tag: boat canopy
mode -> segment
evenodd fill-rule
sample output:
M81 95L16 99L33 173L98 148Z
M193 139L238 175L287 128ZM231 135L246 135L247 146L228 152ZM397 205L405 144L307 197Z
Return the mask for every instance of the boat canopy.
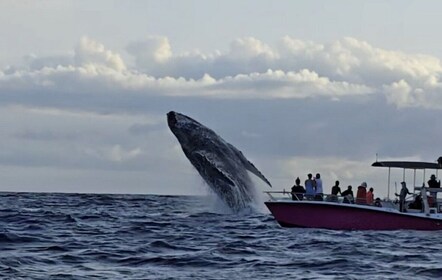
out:
M413 169L442 169L442 165L439 163L427 162L407 161L377 161L372 164L373 167L383 167L394 168Z

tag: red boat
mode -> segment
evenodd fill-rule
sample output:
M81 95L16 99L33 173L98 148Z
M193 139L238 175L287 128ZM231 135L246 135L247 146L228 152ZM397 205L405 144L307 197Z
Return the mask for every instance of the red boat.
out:
M290 192L265 192L270 196L270 200L265 202L265 204L281 226L286 227L320 228L338 230L397 230L401 229L416 230L442 230L442 201L437 201L437 193L442 192L442 188L427 188L423 182L422 186L414 187L413 199L420 195L422 203L421 209L411 209L410 204L413 201L406 201L403 213L399 209L399 203L396 203L388 198L381 201L376 205L367 205L348 203L344 203L344 198L330 195L326 195L323 201L308 200L292 200L292 196ZM422 162L396 161L374 162L372 166L389 168L388 189L389 195L390 183L390 168L400 168L404 169L404 180L405 178L405 169L410 169L414 170L414 183L416 176L416 170L423 170L425 179L425 169L442 169L442 158L439 158L438 163ZM275 193L283 196L281 197L276 197ZM430 196L426 193L433 194Z

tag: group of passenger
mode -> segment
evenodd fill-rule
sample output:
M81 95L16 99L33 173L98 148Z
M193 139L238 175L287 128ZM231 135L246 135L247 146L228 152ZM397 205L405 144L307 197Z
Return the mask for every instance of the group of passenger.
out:
M337 179L334 186L333 185L331 189L331 195L327 197L327 201L338 202L338 195L341 195L343 198L343 203L351 203L373 205L380 206L380 198L374 199L374 189L370 188L367 192L367 183L363 182L358 188L357 192L356 199L355 199L351 184L349 185L345 191L341 191L340 183ZM313 178L313 174L309 173L305 182L305 189L300 184L300 180L298 176L295 181L295 185L291 188L292 198L294 200L303 200L304 198L307 200L316 200L320 201L324 200L323 185L321 177L319 173L316 174L315 178Z
M399 199L399 208L400 212L406 212L406 195L412 195L413 193L409 191L407 187L405 182L401 182L401 190L399 194L395 193L395 194ZM423 210L423 200L421 194L416 194L413 201L408 204L408 208L410 209ZM434 207L437 206L437 192L430 191L430 196L427 197L427 200L430 207ZM428 188L440 188L440 181L436 181L436 176L433 174L428 182Z
M356 198L356 204L360 204L375 205L374 194L374 190L371 186L367 192L367 189L368 187L366 182L362 182L360 186L358 188ZM378 206L380 205L375 204Z
M399 197L399 204L401 212L406 212L406 207L405 199L408 194L413 194L408 189L405 182L401 182L402 186L400 194L394 194ZM417 194L412 202L409 203L408 206L409 209L423 210L423 200L421 194ZM437 192L431 191L430 189L430 196L427 197L428 205L431 207L437 207ZM427 183L428 183L428 188L434 189L436 188L440 188L441 186L440 180L437 182L436 177L433 173L430 178Z
M304 197L309 200L323 200L323 190L322 181L319 172L313 179L313 175L311 173L307 175L307 180L305 180L305 189L304 187L300 185L300 181L299 177L296 178L295 183L291 190L292 190L292 199L295 200L302 200L305 198Z
M423 201L422 196L419 192L419 194L415 196L414 200L408 204L408 208L410 209L423 210L424 206L424 202ZM405 205L405 196L408 194L412 194L407 190L409 189L403 190L404 186L403 188L402 186L401 193L399 196L399 204L401 212L406 212ZM427 197L428 205L431 207L437 207L437 192L431 191L430 192L430 196ZM433 174L428 181L428 188L434 189L436 188L440 188L440 179L438 182L436 179L436 175Z
M362 182L358 187L356 197L354 195L351 184L349 185L345 191L341 191L340 182L337 180L331 188L331 195L327 196L326 200L332 202L338 202L338 194L343 198L343 203L368 205L372 205L382 207L380 198L374 199L374 190L371 186L367 191L368 186L366 182ZM299 177L296 178L295 185L291 188L292 200L315 200L324 201L323 184L320 174L318 172L314 178L310 172L305 181L305 189L301 184L300 186L301 181ZM399 194L395 192L395 194L399 199L399 209L402 213L406 211L406 196L412 194L408 189L405 182L401 182L401 189ZM423 203L421 194L417 194L412 202L407 206L411 209L423 209ZM433 173L427 183L429 188L441 188L441 182L436 180L436 177ZM428 198L436 200L437 192L430 192L431 196Z

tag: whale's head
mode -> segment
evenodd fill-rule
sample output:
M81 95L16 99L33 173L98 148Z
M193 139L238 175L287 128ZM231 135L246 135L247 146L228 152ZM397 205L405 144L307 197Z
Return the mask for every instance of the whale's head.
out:
M193 131L193 130L201 125L200 123L189 117L179 113L172 111L170 111L167 115L167 119L169 128L174 132L177 130L182 130L185 132L189 133Z
M186 147L195 146L196 143L201 142L202 138L208 137L212 136L213 132L200 123L193 119L185 115L172 111L170 111L167 115L168 126L173 133L179 141L183 148Z

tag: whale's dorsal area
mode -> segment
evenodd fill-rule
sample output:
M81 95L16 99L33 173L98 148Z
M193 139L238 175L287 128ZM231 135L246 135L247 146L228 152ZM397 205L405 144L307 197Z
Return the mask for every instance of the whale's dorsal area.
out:
M244 156L242 152L224 140L212 130L186 115L172 111L167 114L167 119L169 127L178 140L186 156L212 190L231 208L236 211L249 206L254 199L254 187L248 174L247 170L254 174L270 186L272 185L263 174Z

